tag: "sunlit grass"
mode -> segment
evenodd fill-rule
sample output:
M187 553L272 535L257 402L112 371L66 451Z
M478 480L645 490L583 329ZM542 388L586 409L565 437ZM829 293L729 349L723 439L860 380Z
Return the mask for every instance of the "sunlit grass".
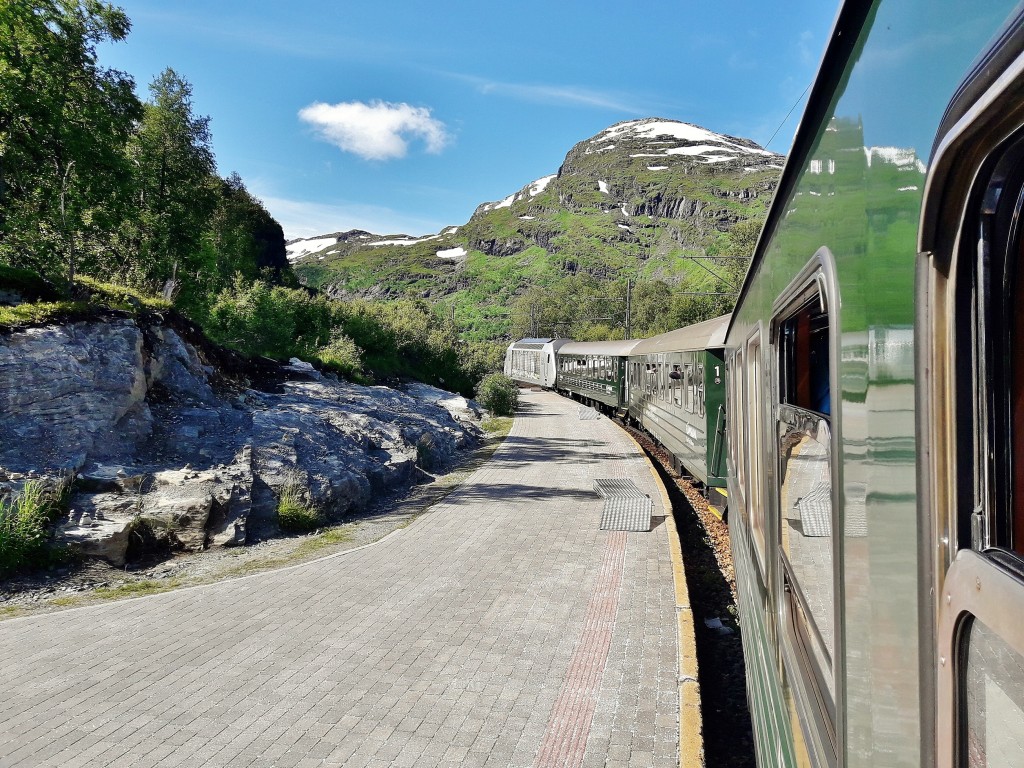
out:
M514 418L510 417L486 417L481 422L481 427L490 437L507 437L514 423Z
M171 579L165 582L152 580L146 580L134 582L128 582L112 587L103 587L93 590L88 596L106 600L111 599L119 599L156 594L174 589L182 584L178 579Z

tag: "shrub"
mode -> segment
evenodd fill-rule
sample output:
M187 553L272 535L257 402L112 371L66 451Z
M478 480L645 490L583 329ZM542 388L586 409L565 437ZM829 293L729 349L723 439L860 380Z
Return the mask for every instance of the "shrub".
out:
M363 371L362 351L353 339L336 329L332 332L330 343L318 349L315 356L322 364L338 373L348 380L367 384L369 380Z
M58 494L48 491L41 482L31 480L25 483L20 496L8 503L0 502L0 575L31 567L39 567L50 563L54 552L50 545L50 527L60 511Z
M493 373L484 377L477 386L477 399L482 406L495 416L513 416L518 406L519 392L516 384L511 378L499 373Z
M302 496L297 479L290 477L281 488L277 511L281 529L288 532L303 533L312 531L323 526L324 521L318 512L307 504Z

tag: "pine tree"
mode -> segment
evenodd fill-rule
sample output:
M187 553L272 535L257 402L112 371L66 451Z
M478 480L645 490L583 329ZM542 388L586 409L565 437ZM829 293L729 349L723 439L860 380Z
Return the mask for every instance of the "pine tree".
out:
M155 287L175 281L200 279L202 270L201 240L216 206L217 186L216 170L208 117L193 115L192 86L172 69L168 68L150 83L151 100L145 104L141 123L129 146L128 154L135 168L137 216L135 230L129 233L129 248L139 253L133 280Z

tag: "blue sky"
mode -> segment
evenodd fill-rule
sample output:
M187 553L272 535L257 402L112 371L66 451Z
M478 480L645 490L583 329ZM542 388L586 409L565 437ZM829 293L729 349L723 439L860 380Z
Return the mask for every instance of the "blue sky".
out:
M805 101L783 120L815 75L837 8L821 0L785 0L779 3L695 1L628 3L522 0L518 3L301 0L268 2L261 0L121 0L134 28L126 41L100 48L100 64L129 72L143 98L153 77L170 66L193 84L195 112L211 117L214 148L222 176L235 170L282 224L288 238L359 228L382 234L425 234L466 222L479 202L499 200L537 178L556 171L568 149L618 121L655 116L691 122L714 131L751 138L763 145L779 130L769 149L786 153Z

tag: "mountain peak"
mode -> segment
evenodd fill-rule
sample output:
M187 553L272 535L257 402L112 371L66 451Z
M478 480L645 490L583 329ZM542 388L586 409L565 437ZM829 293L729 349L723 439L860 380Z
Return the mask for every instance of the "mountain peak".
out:
M584 142L584 153L605 152L628 143L632 158L684 156L704 164L725 162L758 155L760 159L777 158L781 160L781 156L764 149L751 140L717 133L691 123L654 117L617 123Z

